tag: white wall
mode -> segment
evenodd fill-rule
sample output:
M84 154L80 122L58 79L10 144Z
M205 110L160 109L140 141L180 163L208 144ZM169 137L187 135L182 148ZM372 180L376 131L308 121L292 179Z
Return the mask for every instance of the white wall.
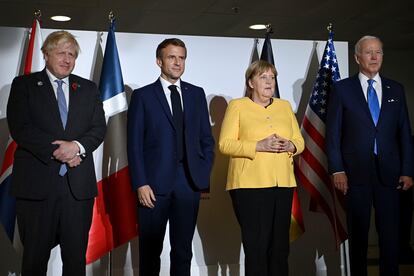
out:
M183 79L205 88L210 110L213 135L218 139L221 123L227 103L230 99L244 96L244 73L249 64L254 42L252 38L237 38L186 36L177 36L185 41L188 51L186 70ZM234 216L228 194L224 190L228 159L217 151L213 172L210 193L205 195L201 203L197 229L193 244L193 275L243 275L243 253L241 247L239 228ZM294 110L298 110L299 118L306 104L314 81L325 42L297 40L272 40L281 97L290 101ZM328 263L329 275L339 275L339 254L335 249L334 239L327 218L323 215L308 212L308 197L301 187L299 191L305 218L306 233L300 239L292 244L290 261L291 275L313 275L315 269L314 262L316 250L324 255ZM134 89L154 81L159 75L159 69L155 63L155 50L160 41L172 35L161 35L126 33L117 33L116 35L124 82L127 87ZM0 27L0 159L6 145L8 133L5 117L6 105L12 79L21 72L22 62L28 30L21 28ZM106 34L91 31L72 31L79 41L81 50L74 73L95 80L100 71L100 61L95 59L105 44ZM137 240L116 250L111 254L113 275L137 275ZM7 244L4 234L0 229L0 275L4 271L18 271L19 258ZM348 46L346 42L335 42L341 75L342 79L348 75ZM88 267L88 275L103 275L109 263L107 256ZM162 258L162 275L168 275L169 249L167 234ZM58 275L59 265L54 265L52 275ZM43 29L42 34L44 38L53 30ZM260 53L262 40L258 47ZM99 45L100 37L103 41Z

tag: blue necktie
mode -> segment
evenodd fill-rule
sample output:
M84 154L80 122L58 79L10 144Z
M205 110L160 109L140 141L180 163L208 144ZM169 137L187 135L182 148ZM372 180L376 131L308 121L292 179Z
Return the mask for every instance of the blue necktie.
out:
M372 84L376 81L372 79L368 79L367 99L368 105L374 124L377 125L378 120L380 112L380 108L378 99L377 94ZM374 153L377 154L377 147L376 138L374 141Z
M54 81L58 84L57 91L57 100L61 119L63 127L66 128L68 110L67 109L66 99L62 88L63 80L58 79ZM60 176L64 176L66 174L67 170L66 164L62 164L60 168L59 173Z

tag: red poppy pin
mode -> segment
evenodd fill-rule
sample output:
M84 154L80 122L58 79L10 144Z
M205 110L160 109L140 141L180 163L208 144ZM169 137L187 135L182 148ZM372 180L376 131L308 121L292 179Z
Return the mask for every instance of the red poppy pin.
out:
M78 83L74 82L73 82L71 86L73 91L76 91L79 87L80 89L80 85Z

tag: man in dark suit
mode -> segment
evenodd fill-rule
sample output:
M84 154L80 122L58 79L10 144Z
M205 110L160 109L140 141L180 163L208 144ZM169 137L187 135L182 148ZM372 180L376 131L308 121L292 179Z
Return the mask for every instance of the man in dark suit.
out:
M55 245L60 244L63 267L63 275L85 275L85 259L89 230L92 217L93 199L97 193L95 172L92 153L104 139L106 125L102 105L96 85L92 82L72 74L79 51L79 46L73 35L65 31L59 31L49 34L41 48L46 62L46 67L43 71L14 78L7 107L7 118L11 134L18 146L15 152L11 193L17 198L16 209L20 237L24 246L22 268L22 275L32 276L45 275L51 250Z
M208 188L214 153L214 145L205 96L203 89L183 81L179 79L185 70L186 50L185 44L179 39L174 38L164 40L158 47L156 53L156 63L161 69L161 77L153 83L134 91L131 100L128 113L128 156L133 189L137 191L140 204L138 212L140 260L139 270L141 276L159 275L160 267L160 259L167 222L169 222L169 228L171 249L170 258L171 262L170 271L171 275L182 276L190 275L190 268L192 256L192 239L194 234L198 211L201 190Z
M350 256L351 274L357 276L367 275L367 256L368 234L370 222L371 208L374 207L376 227L379 238L380 260L380 276L391 276L398 275L398 239L400 190L408 190L413 184L412 178L414 166L413 161L413 147L409 120L403 86L399 83L379 75L383 57L382 43L377 37L363 36L355 46L355 59L359 66L359 74L336 83L330 97L328 111L326 137L329 168L335 187L346 195L347 222L350 246Z

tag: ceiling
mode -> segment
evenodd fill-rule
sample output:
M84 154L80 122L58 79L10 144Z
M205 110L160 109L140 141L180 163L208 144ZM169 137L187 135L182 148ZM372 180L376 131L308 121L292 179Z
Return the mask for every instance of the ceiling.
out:
M116 17L116 28L118 32L156 33L169 34L244 37L264 37L265 31L255 31L248 29L249 25L257 23L270 23L274 31L272 38L287 39L327 40L326 26L331 22L335 32L335 40L349 42L351 47L362 35L369 34L379 36L384 41L385 49L402 50L414 50L414 0L397 0L391 1L375 0L357 1L353 0L343 1L321 0L292 0L288 1L274 0L120 0L113 1L104 0L0 0L0 26L30 27L33 16L34 10L40 9L42 13L42 28L107 31L109 10L113 10ZM70 16L73 20L63 23L54 22L48 18L56 14Z

